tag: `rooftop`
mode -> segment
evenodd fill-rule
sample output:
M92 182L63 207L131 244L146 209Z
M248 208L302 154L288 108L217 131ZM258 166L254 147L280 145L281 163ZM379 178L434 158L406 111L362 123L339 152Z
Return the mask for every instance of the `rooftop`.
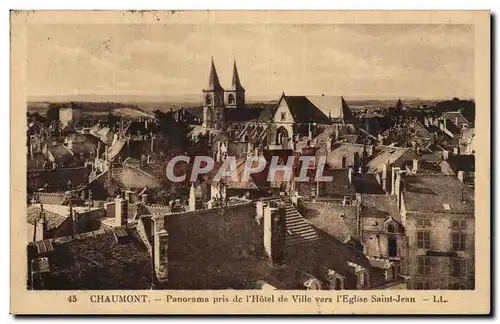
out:
M439 213L459 213L474 214L474 193L472 189L460 182L456 176L452 175L415 175L404 177L404 189L403 193L407 211L412 212L424 212ZM451 208L448 210L444 207L446 203Z
M142 244L135 229L127 229L130 238L128 242L118 243L115 239L113 231L100 230L96 233L80 234L80 239L63 238L52 240L55 251L49 257L51 272L43 274L43 289L72 290L83 289L87 290L108 289L150 289L151 275L151 259L147 250Z

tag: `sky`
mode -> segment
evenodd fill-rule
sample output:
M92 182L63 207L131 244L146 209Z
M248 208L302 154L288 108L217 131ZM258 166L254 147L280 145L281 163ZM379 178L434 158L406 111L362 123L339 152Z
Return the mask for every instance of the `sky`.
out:
M474 25L440 24L303 24L171 24L48 24L32 26L28 29L27 96L117 95L124 96L176 96L201 94L201 89L207 85L211 57L213 56L222 86L229 87L231 83L233 60L236 60L241 81L249 98L278 98L283 91L290 95L341 95L353 98L411 97L424 99L463 98L474 98Z

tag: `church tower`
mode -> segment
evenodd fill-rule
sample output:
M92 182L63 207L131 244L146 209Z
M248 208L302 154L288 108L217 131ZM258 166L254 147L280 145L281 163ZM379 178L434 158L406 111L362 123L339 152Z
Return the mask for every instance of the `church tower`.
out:
M206 87L202 90L203 94L203 121L202 125L207 128L224 129L225 125L224 106L224 99L225 91L220 84L219 80L214 63L212 56L210 72L208 83Z
M245 103L245 90L242 86L240 81L236 64L236 61L234 61L232 83L231 88L226 90L226 103L228 108L244 107Z

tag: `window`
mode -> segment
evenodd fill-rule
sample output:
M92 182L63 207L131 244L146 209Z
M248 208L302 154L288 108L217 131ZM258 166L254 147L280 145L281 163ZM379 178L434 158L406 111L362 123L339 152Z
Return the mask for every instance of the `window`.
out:
M417 270L418 274L423 275L429 275L430 273L430 258L422 256L419 256L417 259Z
M452 235L452 249L455 251L465 251L466 249L466 235L465 233L453 232Z
M211 94L207 94L205 98L205 101L206 105L210 105L212 103L212 99L210 95Z
M234 104L234 96L233 94L229 94L228 97L228 104Z
M418 218L416 219L417 227L426 227L431 226L431 223L430 218Z
M417 247L423 249L430 249L430 232L426 231L418 231L417 234Z
M450 222L452 223L452 228L457 229L466 229L467 227L467 220L465 219L454 219Z
M428 282L416 281L415 284L415 289L418 290L431 290L431 284Z
M286 119L286 112L281 112L281 121L285 121Z
M454 258L452 259L451 260L451 275L454 277L460 278L462 277L466 277L467 270L467 266L466 261L465 259Z

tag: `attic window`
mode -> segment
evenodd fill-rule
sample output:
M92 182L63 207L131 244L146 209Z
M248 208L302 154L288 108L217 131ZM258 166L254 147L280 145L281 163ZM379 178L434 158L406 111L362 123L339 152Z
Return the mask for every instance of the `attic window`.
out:
M449 204L445 203L443 203L443 208L446 210L451 210L451 208Z

